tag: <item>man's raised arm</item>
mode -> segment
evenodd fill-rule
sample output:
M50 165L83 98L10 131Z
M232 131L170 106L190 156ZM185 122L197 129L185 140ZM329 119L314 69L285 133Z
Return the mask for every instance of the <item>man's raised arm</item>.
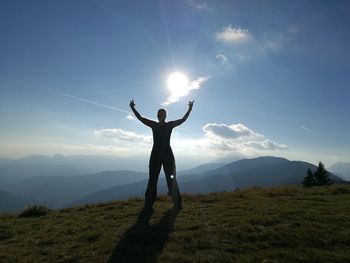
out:
M150 127L152 127L152 126L155 122L146 118L142 117L139 113L135 108L135 105L134 100L131 100L129 105L130 105L131 108L133 112L137 118L139 120L144 124Z
M193 105L194 101L189 101L188 106L189 106L188 110L184 116L183 117L183 118L176 120L171 123L173 123L173 127L179 126L180 125L184 122L186 121L190 114L190 113L192 110Z

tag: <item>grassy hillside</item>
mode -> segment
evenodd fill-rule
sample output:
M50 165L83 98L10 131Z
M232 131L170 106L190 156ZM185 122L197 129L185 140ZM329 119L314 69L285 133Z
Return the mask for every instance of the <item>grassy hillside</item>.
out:
M170 209L172 205L167 197L160 197L153 214L144 214L140 213L144 200L136 200L123 201L51 211L45 216L33 218L20 218L14 215L0 216L0 262L216 262L350 262L350 185L335 185L330 187L305 189L301 187L270 188L270 189L255 188L239 191L206 195L184 196L184 209L179 213Z

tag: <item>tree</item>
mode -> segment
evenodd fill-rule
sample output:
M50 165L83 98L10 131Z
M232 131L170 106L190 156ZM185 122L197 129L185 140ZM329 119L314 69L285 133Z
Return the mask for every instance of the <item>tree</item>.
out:
M316 182L315 177L313 173L309 167L308 169L307 174L308 175L304 177L303 184L304 186L309 187L316 185Z
M329 178L328 172L325 168L323 163L321 162L320 161L317 170L314 172L312 172L310 168L309 168L307 172L307 176L305 176L303 181L303 185L307 187L316 186L316 185L319 186L328 185L332 184L332 182Z
M328 172L325 168L323 163L321 162L320 161L318 167L317 171L315 171L314 175L317 182L317 185L321 186L324 185L328 185L332 184L331 180L329 178Z

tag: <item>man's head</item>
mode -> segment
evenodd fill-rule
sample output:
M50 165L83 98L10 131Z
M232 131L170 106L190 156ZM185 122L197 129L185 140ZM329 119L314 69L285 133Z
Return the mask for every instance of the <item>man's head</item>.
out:
M164 122L167 116L167 113L165 109L159 109L157 115L159 122Z

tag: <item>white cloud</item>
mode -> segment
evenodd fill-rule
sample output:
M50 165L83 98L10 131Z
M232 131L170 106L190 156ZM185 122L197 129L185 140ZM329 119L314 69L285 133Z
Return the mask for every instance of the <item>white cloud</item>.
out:
M242 124L234 124L230 125L224 124L208 123L203 128L205 135L209 141L210 147L216 149L220 151L237 151L243 154L252 153L255 151L264 150L276 151L274 150L286 150L287 148L285 145L277 143L273 141L268 139L263 135L255 132L250 129Z
M189 87L190 87L189 91L191 90L195 90L200 88L204 82L205 82L210 78L207 76L203 77L199 77L191 82L190 83Z
M166 106L178 101L181 98L188 95L192 90L197 90L211 77L207 76L203 76L205 77L199 77L196 79L188 83L188 85L186 82L186 86L182 86L181 89L173 90L172 89L170 96L161 104L164 106Z
M230 24L229 26L223 27L221 31L217 32L215 35L216 40L220 42L231 44L240 44L248 42L252 40L253 38L248 29L235 28Z
M255 133L252 131L245 126L241 124L229 125L224 124L208 123L210 124L206 124L203 128L204 133L209 137L214 137L231 139L235 139L244 136L249 136Z
M127 131L117 128L108 128L110 129L106 129L96 130L94 133L102 138L111 139L117 143L121 143L125 142L132 143L138 143L136 144L144 143L148 144L152 143L152 137L150 136L137 134L133 132L129 131Z

